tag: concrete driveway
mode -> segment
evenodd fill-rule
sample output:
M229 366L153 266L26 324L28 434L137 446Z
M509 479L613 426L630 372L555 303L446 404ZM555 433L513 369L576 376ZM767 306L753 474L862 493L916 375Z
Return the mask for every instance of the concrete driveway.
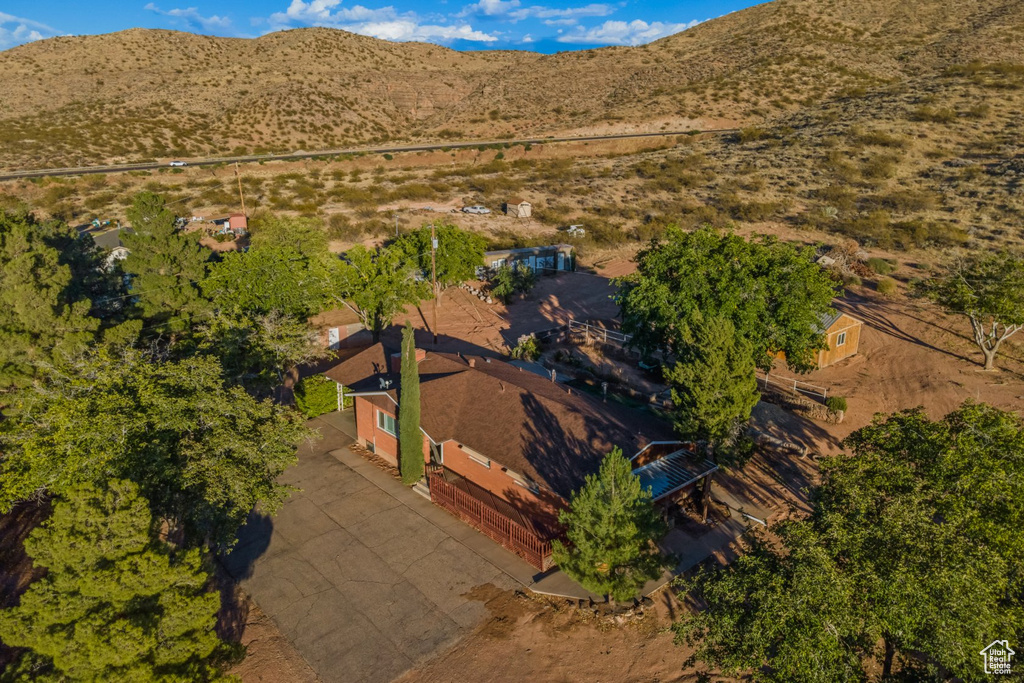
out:
M390 681L422 661L446 649L488 617L484 605L465 596L476 587L490 584L504 590L518 586L512 576L529 583L531 567L346 449L355 432L350 416L336 414L315 422L324 438L299 450L299 463L285 474L284 482L299 488L274 518L254 514L242 530L237 548L223 561L227 569L274 622L324 681L353 683Z

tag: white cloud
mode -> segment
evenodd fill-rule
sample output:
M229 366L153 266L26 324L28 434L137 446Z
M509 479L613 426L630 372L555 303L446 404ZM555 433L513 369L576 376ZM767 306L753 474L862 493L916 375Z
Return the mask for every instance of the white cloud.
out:
M477 30L467 23L444 24L442 17L438 23L424 23L415 12L398 13L394 7L369 8L359 5L341 7L341 0L292 0L286 11L272 14L267 20L272 30L278 30L300 26L321 26L341 29L354 33L397 42L418 41L444 43L460 40L476 42L494 42L500 39L496 35Z
M155 3L151 2L145 5L144 9L151 12L174 19L179 20L189 27L197 26L206 31L224 30L229 28L231 24L230 18L216 15L206 16L201 15L196 7L178 8L167 10L162 10Z
M390 21L353 24L338 27L352 32L387 40L399 42L416 41L449 43L454 40L461 40L477 42L494 42L498 40L496 36L474 29L469 24L447 25L439 25L419 24L415 21L407 19L401 19Z
M0 12L0 50L4 50L18 45L62 34L56 29L36 21Z
M613 21L609 20L598 26L585 29L582 27L559 36L556 40L565 43L618 45L638 45L645 44L692 27L702 22L696 20L686 23L646 22L642 20L627 21Z
M514 22L527 19L543 19L550 20L554 23L574 24L577 19L583 17L598 17L610 15L617 10L613 5L599 3L592 3L584 6L567 8L555 8L537 5L523 7L520 0L479 0L478 2L465 6L458 16L480 16L510 20Z
M293 0L286 11L272 14L269 18L270 25L277 27L286 27L296 24L324 26L333 26L347 22L375 22L395 19L399 16L394 7L370 8L360 5L340 8L332 12L341 2L341 0L311 0L307 2L300 0Z

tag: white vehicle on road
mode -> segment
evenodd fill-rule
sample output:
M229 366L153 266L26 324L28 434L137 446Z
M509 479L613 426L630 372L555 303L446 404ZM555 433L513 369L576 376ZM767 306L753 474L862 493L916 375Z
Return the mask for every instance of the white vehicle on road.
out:
M183 161L171 161L168 166L175 167L184 167L188 165L187 162Z
M475 214L489 214L490 210L483 206L479 205L474 205L472 206L463 207L462 210L464 213Z

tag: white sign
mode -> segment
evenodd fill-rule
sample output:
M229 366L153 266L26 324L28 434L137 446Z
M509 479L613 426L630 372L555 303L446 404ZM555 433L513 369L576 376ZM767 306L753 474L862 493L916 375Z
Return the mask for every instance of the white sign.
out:
M995 640L980 652L984 661L984 670L986 674L993 674L1000 675L1012 673L1012 665L1011 661L1015 653L1010 647L1007 640Z

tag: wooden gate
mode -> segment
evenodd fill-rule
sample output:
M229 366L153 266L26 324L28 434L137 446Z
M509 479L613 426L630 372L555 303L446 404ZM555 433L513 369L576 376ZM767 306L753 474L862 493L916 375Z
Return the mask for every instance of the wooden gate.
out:
M446 481L439 469L429 473L429 488L432 501L485 534L541 571L546 571L551 565L551 546L549 542L540 538L534 533L475 497Z

